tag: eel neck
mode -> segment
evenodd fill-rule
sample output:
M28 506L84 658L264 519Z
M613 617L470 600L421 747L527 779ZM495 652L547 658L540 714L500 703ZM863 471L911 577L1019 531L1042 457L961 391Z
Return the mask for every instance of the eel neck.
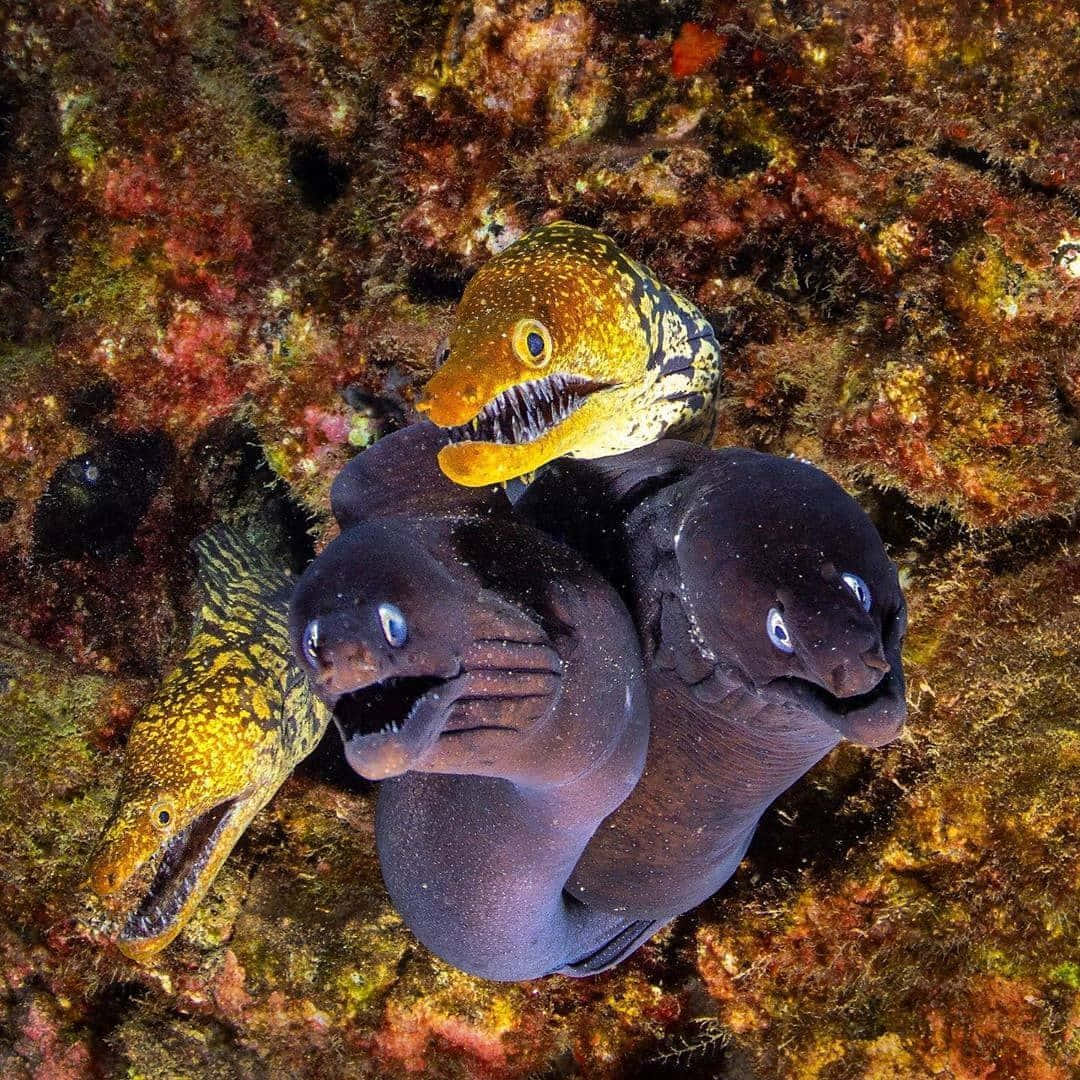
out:
M840 734L809 714L772 701L720 672L698 686L688 686L672 673L653 681L653 715L665 717L665 731L654 731L654 740L665 740L669 752L677 757L689 775L696 775L699 820L723 829L752 828L767 807L841 741Z

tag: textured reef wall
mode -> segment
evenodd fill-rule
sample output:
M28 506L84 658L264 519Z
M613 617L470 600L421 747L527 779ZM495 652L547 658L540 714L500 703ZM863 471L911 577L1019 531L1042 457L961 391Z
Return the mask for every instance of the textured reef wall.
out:
M0 552L0 899L0 1074L15 1077L148 1076L655 1076L1059 1078L1080 1070L1079 542L1072 522L1080 490L1080 16L1071 0L1035 4L785 0L753 3L548 0L428 4L405 0L43 3L9 5L0 26ZM734 884L611 975L492 987L450 971L417 946L389 908L373 857L370 792L340 770L330 745L290 781L241 843L195 922L153 968L139 968L96 946L78 922L77 888L87 852L107 813L130 719L185 643L192 604L187 542L215 517L259 522L269 548L296 567L311 554L309 526L324 535L328 480L351 453L406 416L469 273L532 225L565 216L601 227L709 314L727 350L721 440L811 458L860 492L905 571L911 602L911 736L881 753L841 749L772 812Z

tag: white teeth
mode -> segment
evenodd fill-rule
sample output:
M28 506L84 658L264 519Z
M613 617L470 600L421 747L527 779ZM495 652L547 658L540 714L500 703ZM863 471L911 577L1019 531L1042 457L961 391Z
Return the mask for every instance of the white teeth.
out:
M462 425L448 430L450 442L487 441L499 444L512 444L533 441L577 410L594 391L603 388L582 377L570 377L560 373L538 380L510 387L487 404L476 417Z

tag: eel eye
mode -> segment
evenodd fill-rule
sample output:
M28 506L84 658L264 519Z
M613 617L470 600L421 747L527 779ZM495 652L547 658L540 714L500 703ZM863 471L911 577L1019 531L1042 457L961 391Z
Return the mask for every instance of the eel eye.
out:
M172 823L175 815L175 809L172 801L168 799L162 799L153 805L150 810L151 821L155 827L163 831L168 829Z
M385 602L379 605L378 612L382 631L388 643L395 648L402 646L407 641L408 631L406 619L400 610L395 605Z
M794 653L794 647L780 611L776 608L771 608L767 616L766 625L766 630L768 638L775 647L786 654Z
M858 600L864 611L869 611L871 607L872 601L870 590L864 581L857 575L853 573L847 572L841 575L842 581L852 592Z
M319 624L318 619L313 619L306 625L302 638L302 649L304 658L312 668L318 669L319 665Z
M437 366L441 366L448 360L450 353L449 337L444 337L437 346L435 352L435 362Z
M545 325L537 320L529 319L522 319L514 327L512 338L513 347L519 358L529 366L537 368L545 367L549 363L552 346L551 337Z

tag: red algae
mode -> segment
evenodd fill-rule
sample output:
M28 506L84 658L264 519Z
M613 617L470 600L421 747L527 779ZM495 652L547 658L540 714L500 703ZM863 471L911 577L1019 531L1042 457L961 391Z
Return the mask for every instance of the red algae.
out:
M684 23L672 47L671 72L677 78L684 78L695 75L721 55L728 43L725 37L707 30L694 23Z

